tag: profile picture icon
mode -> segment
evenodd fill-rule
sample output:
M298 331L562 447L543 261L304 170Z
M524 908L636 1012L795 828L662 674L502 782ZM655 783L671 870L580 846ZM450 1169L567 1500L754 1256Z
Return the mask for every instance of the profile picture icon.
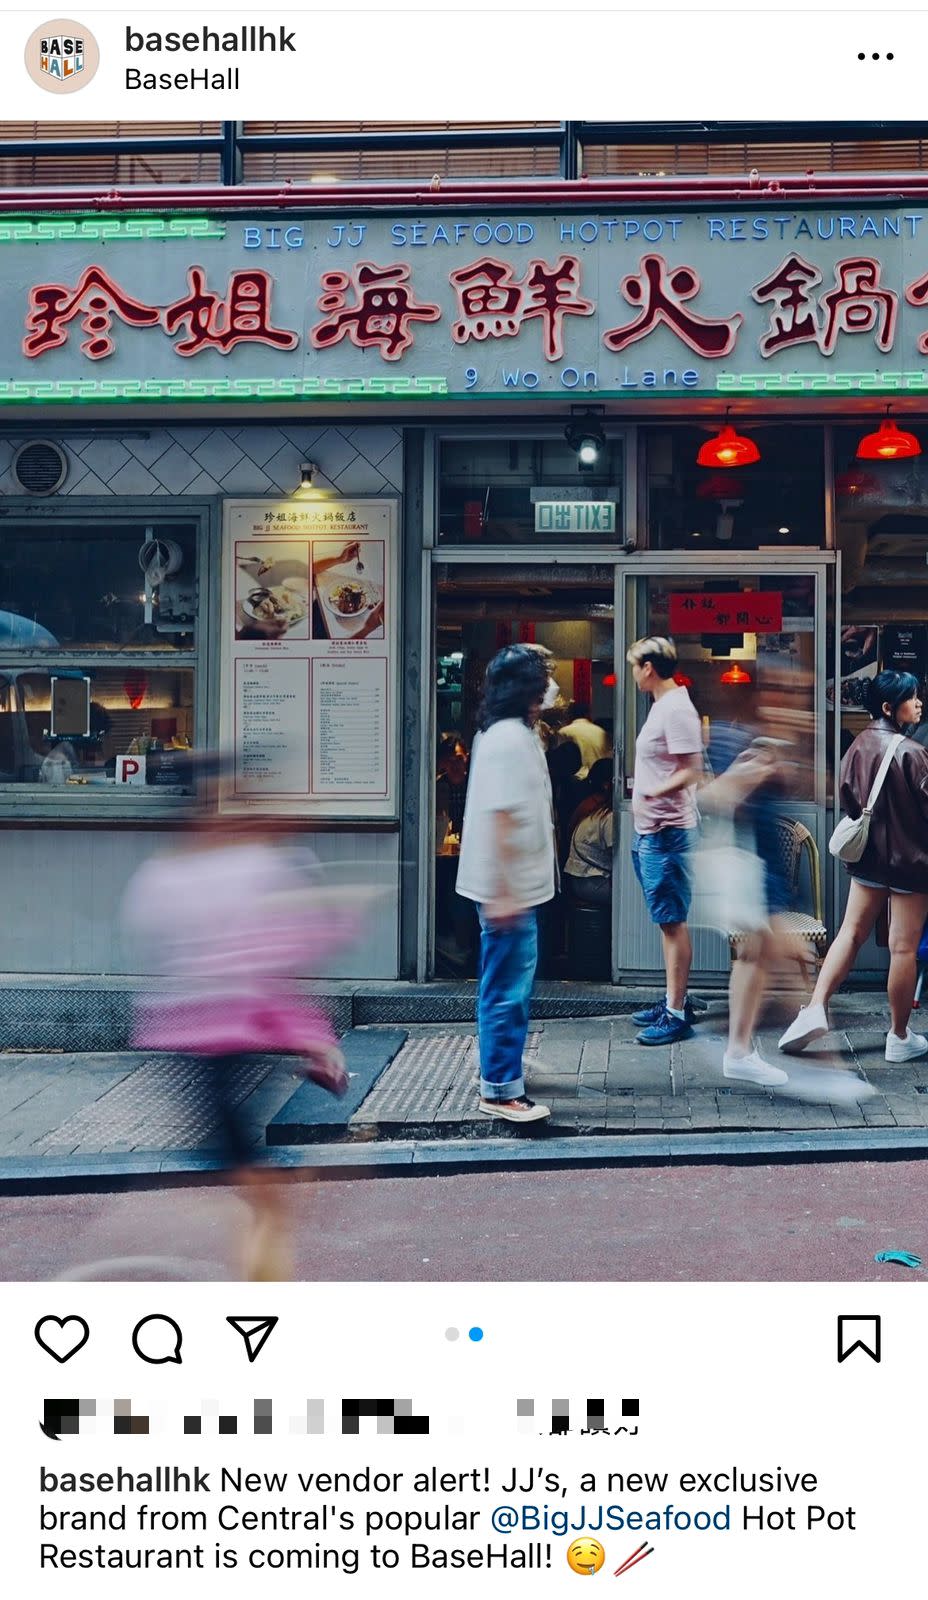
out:
M53 94L70 94L86 86L93 78L99 66L100 54L96 39L86 26L73 18L56 18L43 23L30 34L25 47L25 65L34 83Z

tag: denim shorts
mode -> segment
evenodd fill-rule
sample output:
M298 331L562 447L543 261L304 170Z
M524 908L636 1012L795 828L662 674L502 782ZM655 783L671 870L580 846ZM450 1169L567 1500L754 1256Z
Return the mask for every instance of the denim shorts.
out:
M686 922L691 902L691 877L689 859L693 830L685 828L665 828L649 834L636 834L632 850L633 864L652 921L659 926Z

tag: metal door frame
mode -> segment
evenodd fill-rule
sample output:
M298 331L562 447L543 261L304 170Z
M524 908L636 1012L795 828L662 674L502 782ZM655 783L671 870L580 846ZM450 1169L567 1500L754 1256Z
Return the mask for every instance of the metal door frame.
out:
M819 838L823 842L827 825L827 707L825 689L827 675L828 577L830 568L840 578L834 551L804 550L761 552L731 551L731 560L724 552L698 553L643 552L625 557L616 566L615 622L616 700L614 747L616 751L615 810L617 819L631 809L625 786L626 775L634 765L625 755L635 737L633 705L624 668L628 622L635 599L628 580L664 577L702 578L732 570L739 576L775 576L777 572L812 575L814 582L814 699L815 729L813 802L820 817ZM612 927L613 983L620 983L634 970L621 963L619 895L612 894ZM621 828L616 826L613 883L619 883L618 866ZM834 893L835 876L823 872L823 887L830 902ZM840 612L840 594L836 591L836 613Z
M625 595L620 576L629 559L616 547L577 548L526 546L473 549L450 546L426 548L423 557L422 661L428 664L422 675L422 699L420 711L423 729L423 751L434 750L436 706L435 686L437 655L436 567L441 566L536 566L549 569L561 566L595 566L614 569L614 607L613 647L617 682L613 692L614 744L618 749L622 678L617 651L625 630L619 635L619 597ZM424 759L420 776L420 814L424 821L419 833L419 883L424 887L419 899L417 982L434 981L435 949L434 809L431 791L431 772Z

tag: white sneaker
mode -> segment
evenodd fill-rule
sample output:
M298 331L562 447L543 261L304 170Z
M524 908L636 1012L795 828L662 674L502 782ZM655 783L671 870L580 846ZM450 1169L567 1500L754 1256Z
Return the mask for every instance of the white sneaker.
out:
M789 1081L787 1072L766 1062L755 1049L750 1055L741 1057L726 1052L723 1058L723 1076L727 1078L746 1081L761 1085L774 1086L783 1084Z
M886 1037L885 1061L893 1063L903 1063L928 1054L928 1037L913 1032L908 1027L905 1039L901 1039L891 1030Z
M810 1005L800 1009L797 1016L778 1041L778 1048L785 1053L799 1053L811 1043L829 1033L830 1029L826 1011L823 1005Z

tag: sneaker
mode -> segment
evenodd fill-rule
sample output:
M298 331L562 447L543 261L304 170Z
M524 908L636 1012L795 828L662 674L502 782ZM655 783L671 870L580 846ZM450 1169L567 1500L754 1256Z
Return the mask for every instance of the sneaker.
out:
M893 1063L903 1063L928 1054L928 1037L915 1033L908 1027L905 1039L901 1039L890 1030L886 1037L885 1061Z
M631 1015L631 1022L638 1027L645 1027L658 1023L663 1015L666 1008L666 996L650 1006L640 1009ZM708 1007L707 1002L687 996L684 1005L685 1020L690 1025L694 1024L698 1015L707 1011Z
M800 1053L811 1043L828 1034L830 1028L825 1007L820 1005L810 1005L800 1009L798 1015L779 1040L777 1048L786 1053Z
M550 1107L533 1102L526 1095L510 1101L489 1101L481 1099L478 1106L479 1112L514 1122L524 1123L542 1120L551 1116Z
M692 1037L693 1033L692 1025L685 1018L681 1019L671 1014L664 1005L659 1018L636 1035L636 1042L645 1046L665 1045Z
M736 1056L726 1051L723 1059L723 1077L768 1086L781 1085L789 1081L788 1074L783 1070L766 1062L756 1050L745 1056Z

